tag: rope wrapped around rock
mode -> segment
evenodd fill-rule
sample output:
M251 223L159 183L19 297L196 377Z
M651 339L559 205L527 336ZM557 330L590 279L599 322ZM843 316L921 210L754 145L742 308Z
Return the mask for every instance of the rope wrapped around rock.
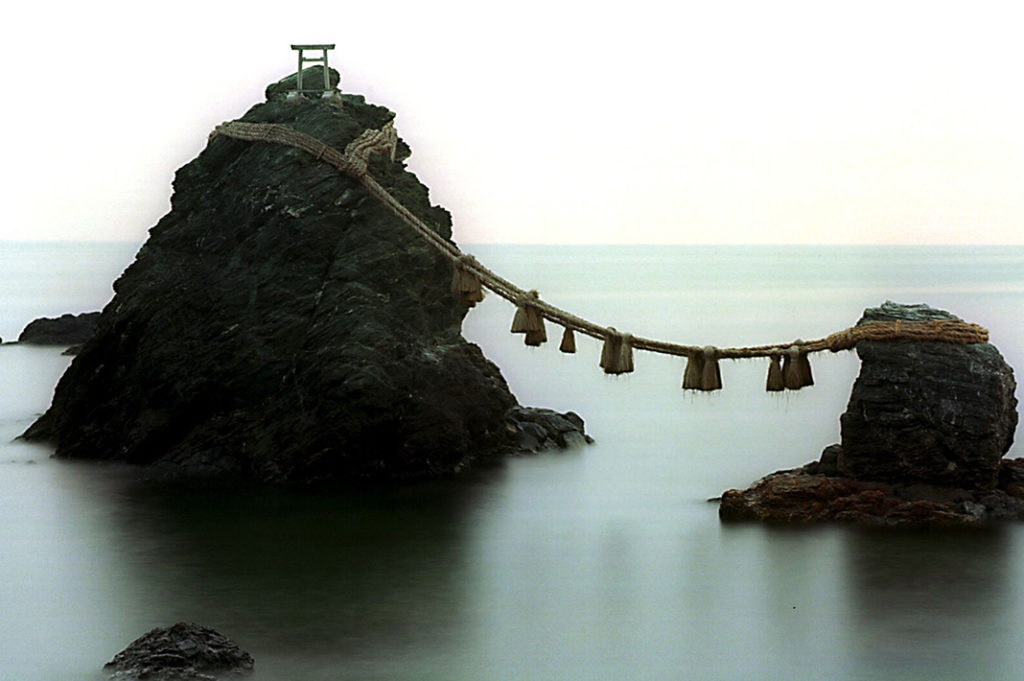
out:
M933 341L966 344L988 342L988 331L979 325L955 320L939 320L915 322L864 322L822 338L808 341L800 340L769 345L728 348L713 348L673 343L624 334L611 327L602 326L544 302L535 292L520 288L465 254L395 199L367 170L371 154L386 154L394 159L397 134L390 123L379 130L366 130L341 152L316 138L280 124L229 121L217 126L209 137L220 135L241 140L276 143L300 149L358 180L370 193L388 206L404 222L457 267L464 268L477 276L483 286L517 306L526 300L544 318L561 325L566 329L603 340L628 336L631 349L692 358L712 354L716 359L777 358L793 349L802 354L827 350L834 352L851 349L860 341L887 341L900 340Z

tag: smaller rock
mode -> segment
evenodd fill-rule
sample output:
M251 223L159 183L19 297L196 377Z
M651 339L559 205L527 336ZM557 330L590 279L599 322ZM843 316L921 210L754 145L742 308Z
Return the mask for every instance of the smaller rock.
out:
M192 623L181 622L167 628L156 628L134 641L105 665L111 681L134 681L144 679L158 681L212 681L219 678L240 676L250 674L253 668L253 658L235 643L212 628Z
M100 316L100 312L91 312L77 315L65 314L58 318L40 318L29 323L19 336L18 342L27 344L73 346L80 345L89 340L95 331Z
M585 434L583 419L573 412L558 413L554 410L516 406L507 411L506 418L509 430L515 434L516 450L534 452L550 448L568 448L593 442L592 438Z

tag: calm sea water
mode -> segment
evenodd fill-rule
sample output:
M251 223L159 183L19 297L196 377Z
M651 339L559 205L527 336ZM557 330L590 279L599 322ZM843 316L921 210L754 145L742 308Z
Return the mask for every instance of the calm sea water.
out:
M723 392L693 396L680 392L682 360L640 354L633 375L610 379L597 368L599 345L581 337L577 356L561 356L554 344L529 350L507 332L513 310L493 296L469 314L464 331L499 365L522 403L580 412L598 443L583 449L518 458L461 479L346 497L174 489L147 481L143 469L52 460L46 447L11 441L48 405L54 384L69 362L54 349L0 346L0 681L100 679L101 664L145 630L187 619L208 624L234 638L257 658L256 680L584 680L607 679L953 680L1018 678L1024 659L1024 525L973 531L867 531L844 527L794 529L720 525L712 497L777 469L806 463L838 438L838 422L859 364L854 353L814 357L815 387L788 396L765 394L763 362L725 363ZM984 325L1013 367L1024 367L1024 248L604 247L479 246L468 249L505 275L562 307L633 333L697 344L737 345L819 337L854 323L864 308L884 301L927 302ZM132 244L0 244L0 335L10 341L33 317L97 309L110 297L110 283L132 259Z

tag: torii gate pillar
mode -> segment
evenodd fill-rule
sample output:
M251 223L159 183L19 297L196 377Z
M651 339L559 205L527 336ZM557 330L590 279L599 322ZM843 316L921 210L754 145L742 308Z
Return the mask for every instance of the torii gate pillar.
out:
M291 48L298 51L298 65L296 91L300 93L305 92L320 92L320 89L309 88L303 89L303 69L305 63L321 63L323 66L323 86L322 91L330 91L330 84L327 51L335 48L335 44L292 44ZM307 57L303 55L305 50L320 50L323 55L319 57Z

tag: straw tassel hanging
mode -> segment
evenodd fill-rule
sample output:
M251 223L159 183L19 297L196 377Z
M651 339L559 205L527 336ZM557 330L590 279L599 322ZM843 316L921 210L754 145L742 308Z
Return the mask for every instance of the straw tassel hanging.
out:
M536 330L527 331L525 335L525 343L527 346L536 347L547 341L546 330L543 323L543 318L538 316L540 328Z
M525 343L530 346L538 346L547 340L546 331L543 318L536 306L530 303L539 300L539 293L533 290L521 299L518 304L511 328L511 333L522 333L526 335Z
M599 366L603 369L606 374L616 375L624 373L629 373L634 371L632 351L632 336L627 334L621 334L612 327L608 328L608 333L605 338Z
M470 255L462 255L459 259L459 263L454 266L452 282L452 292L460 303L466 307L472 307L483 299L483 291L480 279L471 268L477 264L476 259Z
M567 326L564 330L559 348L560 351L567 354L574 354L576 351L576 346L574 333L572 329Z
M717 349L711 346L706 346L703 351L703 357L704 359L701 378L701 390L708 391L718 390L722 388L722 383L721 376L717 354Z
M689 356L683 378L683 389L688 389L706 391L712 391L722 389L722 384L717 349L712 346L708 346Z
M770 392L782 391L786 388L783 376L783 371L780 364L780 355L774 353L770 359L770 364L766 381L766 390Z
M704 362L702 353L699 350L697 353L687 356L687 363L684 371L682 387L684 389L700 390Z
M632 342L633 338L631 334L625 334L620 345L620 365L625 373L630 373L634 371L633 352Z
M783 361L782 371L785 387L791 390L798 390L803 387L813 385L813 378L809 361L806 352L802 352L797 345L793 345L787 351Z
M807 352L801 352L796 359L797 368L801 379L802 387L814 386L814 382L811 367L809 360L809 356Z

